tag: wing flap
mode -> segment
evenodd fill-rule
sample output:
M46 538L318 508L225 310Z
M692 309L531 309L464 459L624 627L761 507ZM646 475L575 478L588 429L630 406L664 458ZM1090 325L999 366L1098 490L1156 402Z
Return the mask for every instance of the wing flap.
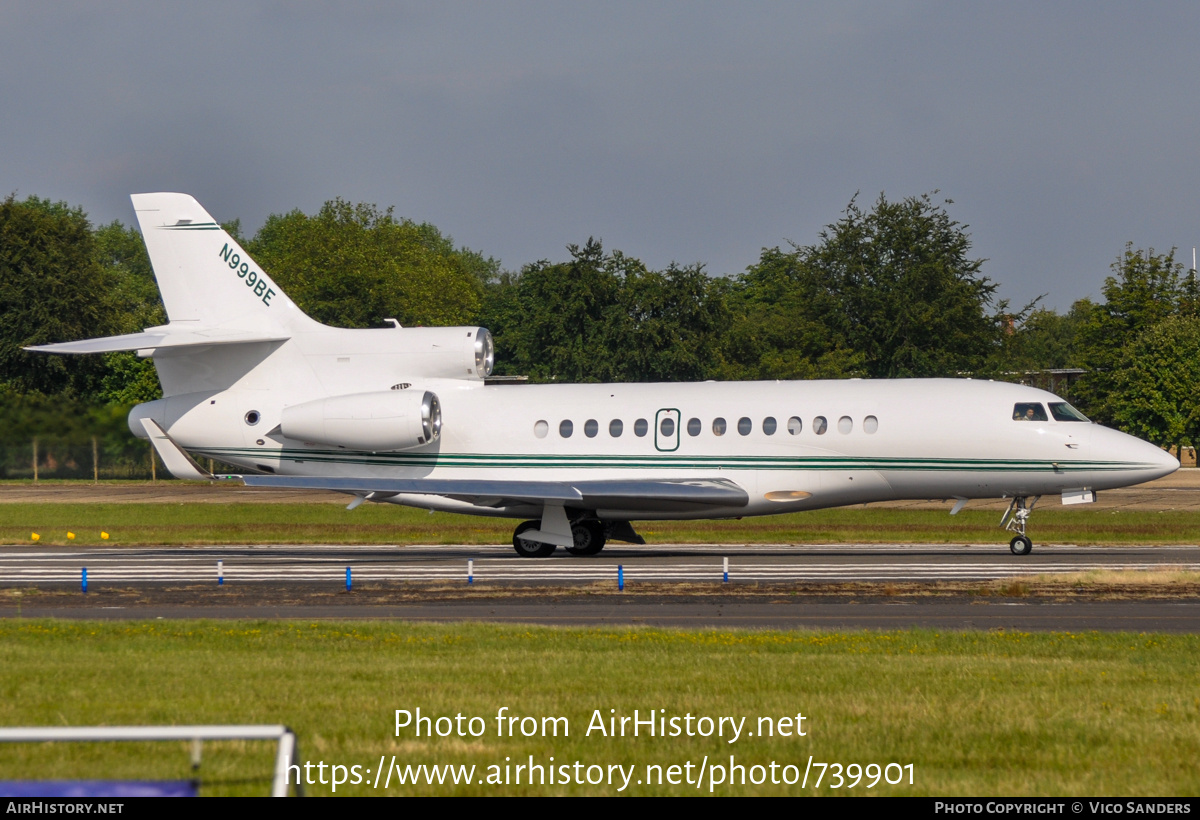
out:
M735 483L725 478L673 480L603 480L576 482L529 481L516 480L355 478L246 475L241 477L246 486L297 489L320 489L359 494L378 493L432 495L444 496L485 506L499 507L514 504L541 504L552 503L592 509L655 510L684 510L702 507L743 507L750 501L747 493Z
M745 490L727 478L712 479L660 480L612 480L573 482L572 486L580 492L588 508L627 509L662 509L664 504L668 505L728 507L740 507L749 504L749 497Z

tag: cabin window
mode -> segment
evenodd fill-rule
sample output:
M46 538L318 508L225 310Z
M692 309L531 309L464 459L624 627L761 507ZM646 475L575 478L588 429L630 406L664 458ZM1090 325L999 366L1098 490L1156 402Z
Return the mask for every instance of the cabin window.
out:
M1090 422L1082 413L1068 403L1062 402L1048 403L1051 414L1056 421L1075 422Z
M802 421L799 417L794 416L789 418L787 424L787 430L789 434L795 436L801 433L803 428Z
M548 433L548 422L544 420L538 420L534 426L534 433L537 438L542 439L546 437Z
M691 418L687 424L687 431L689 435L694 437L699 435L702 428L702 422L697 418Z
M863 422L863 429L865 433L870 434L876 433L878 429L878 420L876 416L872 415L868 415Z
M660 423L660 432L663 437L668 438L674 436L676 423L674 419L670 417L664 417Z
M598 430L598 422L594 419L590 419L585 422L584 431L585 435L590 438L596 437Z
M766 417L762 423L762 430L764 434L769 436L774 434L777 429L777 420L773 417Z
M749 434L752 429L752 421L747 417L741 417L738 422L737 428L740 435L745 436Z
M571 438L573 431L573 423L569 420L562 420L559 426L560 436L564 438Z
M727 424L724 418L719 417L713 420L712 431L715 436L720 436L724 435L727 429Z
M635 435L639 437L645 437L649 428L647 419L642 418L635 421L634 430Z
M838 429L841 434L849 434L853 428L853 421L851 417L847 416L841 416L838 422Z
M613 419L609 425L610 436L616 438L620 437L623 432L623 422L619 419Z
M823 435L827 432L828 426L827 419L822 416L814 417L812 428L813 426L813 432L817 435Z
M1013 420L1026 421L1046 421L1048 420L1044 407L1039 403L1017 403L1014 405Z

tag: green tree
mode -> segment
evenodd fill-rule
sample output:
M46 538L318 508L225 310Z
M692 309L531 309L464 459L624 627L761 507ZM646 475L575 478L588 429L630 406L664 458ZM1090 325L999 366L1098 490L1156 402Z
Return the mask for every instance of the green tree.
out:
M112 300L114 278L96 260L96 245L87 217L81 209L30 197L20 202L11 194L0 203L0 382L20 393L94 395L104 374L104 364L95 357L68 357L26 353L22 347L107 335L120 331L120 312Z
M1174 260L1174 249L1165 254L1156 254L1152 248L1148 250L1134 249L1132 243L1127 243L1123 253L1111 266L1113 274L1106 278L1103 288L1104 303L1093 306L1079 328L1079 349L1081 365L1089 371L1080 381L1077 392L1081 405L1098 421L1108 424L1116 423L1118 407L1114 399L1117 378L1126 356L1124 347L1151 327L1179 313L1189 302L1189 288L1194 289L1194 278L1183 277L1183 266Z
M245 248L305 312L321 322L342 327L369 327L391 316L405 325L452 325L469 323L478 313L484 281L495 273L498 264L473 252L455 249L450 239L441 235L434 226L395 218L391 207L382 212L375 206L336 199L325 203L317 214L310 217L297 210L284 215L272 215Z
M166 316L146 248L139 231L132 227L126 227L118 220L97 229L94 233L95 258L98 264L111 274L112 290L110 301L119 310L116 319L124 333L138 332L148 327L166 323Z
M852 199L841 220L823 230L816 245L799 249L802 263L819 288L828 292L823 301L836 307L822 315L832 337L862 355L866 375L875 378L950 376L979 369L1001 340L1005 303L995 303L996 285L980 273L984 260L970 258L971 242L965 226L952 219L942 204L936 204L930 194L890 202L881 194L871 212L864 212Z
M727 379L792 379L837 378L864 375L865 357L851 350L841 328L828 322L829 317L841 310L836 294L826 286L806 263L805 249L794 247L790 252L776 248L764 249L758 262L730 283L728 299L731 315L730 323L721 340L720 376Z
M994 352L992 360L984 369L998 378L1008 376L1024 377L1031 373L1049 369L1075 368L1080 366L1079 336L1082 325L1089 317L1095 306L1088 299L1076 301L1067 313L1061 314L1051 309L1034 309L1019 324L1015 319L1005 327L1002 345Z
M733 283L730 297L734 318L723 345L725 375L737 378L805 378L862 375L875 378L950 376L980 370L1001 345L1007 318L1005 302L995 302L996 286L980 273L983 261L970 256L971 243L965 228L928 194L890 203L882 193L868 213L853 198L839 221L824 228L816 245L764 249L759 261ZM1032 305L1012 318L1024 319Z
M132 333L166 323L167 320L145 245L139 231L115 221L94 231L95 253L98 264L109 273L112 286L109 296L121 333ZM97 397L101 402L128 405L161 398L161 388L151 359L138 357L134 352L107 353L103 358L105 369Z
M1144 330L1123 348L1118 368L1112 373L1112 388L1109 399L1114 421L1125 431L1163 446L1197 446L1200 442L1200 317L1173 315Z
M621 379L625 381L688 381L701 380L713 375L718 356L717 349L722 331L728 323L723 284L706 275L702 265L679 266L672 262L663 272L650 271L635 265L625 273L619 294L624 323L622 330Z
M525 374L538 381L607 382L698 380L714 375L721 332L728 322L723 283L706 276L701 265L669 265L665 271L650 271L638 260L617 251L607 255L600 242L591 237L583 246L568 245L571 261L558 263L544 261L526 266L519 275L505 274L488 288L482 322L495 333L498 353L497 373Z
M619 298L625 274L645 271L640 262L622 255L606 255L600 242L591 238L582 246L568 245L571 261L563 263L539 262L524 266L519 276L506 276L490 299L483 321L495 333L499 357L508 368L539 381L595 382L620 380L622 369L621 356L615 355L628 327Z

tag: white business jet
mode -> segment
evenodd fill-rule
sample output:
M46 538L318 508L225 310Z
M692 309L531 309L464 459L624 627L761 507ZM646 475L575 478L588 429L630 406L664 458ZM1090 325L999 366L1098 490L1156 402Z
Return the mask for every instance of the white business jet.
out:
M513 546L522 557L545 557L560 546L577 555L597 554L608 539L644 544L631 525L633 520L735 518L901 499L954 498L953 515L971 499L1012 498L1001 524L1015 534L1009 545L1015 555L1032 551L1026 524L1038 497L1059 493L1064 504L1092 502L1098 490L1138 484L1174 472L1179 461L1152 444L1095 424L1052 393L1021 385L964 379L938 379L546 385L509 384L490 378L494 356L490 332L474 327L337 329L307 317L190 195L154 192L131 197L170 323L135 334L27 348L62 355L133 350L154 360L165 398L136 406L128 418L133 434L149 438L172 474L183 479L213 478L188 453L240 466L249 486L326 489L355 495L351 508L367 500L466 514L528 519L515 528Z

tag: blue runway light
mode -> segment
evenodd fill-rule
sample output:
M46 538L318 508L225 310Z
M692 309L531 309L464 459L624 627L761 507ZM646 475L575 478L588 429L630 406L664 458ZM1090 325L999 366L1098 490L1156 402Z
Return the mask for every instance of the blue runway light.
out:
M82 571L82 579L81 584L83 593L86 594L88 590L87 573L87 568L83 566Z
M617 575L618 581L618 587L619 591L623 591L624 587L623 566L618 564L618 571Z
M351 568L348 566L346 569L346 591L350 593L352 585L351 572Z

